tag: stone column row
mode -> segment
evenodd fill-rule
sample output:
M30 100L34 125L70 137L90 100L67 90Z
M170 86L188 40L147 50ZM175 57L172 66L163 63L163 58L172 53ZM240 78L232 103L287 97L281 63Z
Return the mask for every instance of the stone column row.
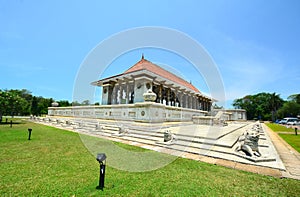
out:
M112 94L112 95L108 103L115 104L121 104L123 99L125 99L125 104L126 104L130 103L133 92L133 83L131 83L127 81L125 84L122 84L122 82L119 82L113 85Z
M186 108L195 109L199 110L210 111L211 106L211 102L210 100L186 91L184 90L180 90L176 89L172 90L171 88L165 87L161 84L157 85L152 85L152 89L157 95L156 102L172 106L176 106ZM112 90L107 93L111 93L111 95L108 99L107 104L121 104L124 98L126 104L133 103L134 95L134 86L135 82L123 81L120 80L116 83L111 85Z

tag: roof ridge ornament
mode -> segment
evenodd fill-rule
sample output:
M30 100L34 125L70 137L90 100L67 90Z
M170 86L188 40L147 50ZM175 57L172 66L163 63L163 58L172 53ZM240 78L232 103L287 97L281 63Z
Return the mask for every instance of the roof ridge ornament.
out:
M142 58L140 59L144 60L144 54L142 52Z

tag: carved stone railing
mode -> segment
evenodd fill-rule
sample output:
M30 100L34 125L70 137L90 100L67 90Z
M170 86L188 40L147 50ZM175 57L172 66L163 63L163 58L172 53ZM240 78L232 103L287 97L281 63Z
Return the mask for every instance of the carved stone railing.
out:
M163 104L151 102L143 102L139 103L131 104L111 105L89 106L60 107L48 107L48 115L51 116L76 117L97 118L101 119L120 120L126 120L142 122L155 122L178 121L192 121L192 116L204 116L208 113L206 111L191 109L183 108L172 106L167 106Z

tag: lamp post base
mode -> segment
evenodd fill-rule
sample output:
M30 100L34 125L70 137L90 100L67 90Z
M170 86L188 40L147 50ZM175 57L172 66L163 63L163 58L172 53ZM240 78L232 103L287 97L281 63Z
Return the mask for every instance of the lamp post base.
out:
M98 190L102 190L102 192L104 187L97 186L96 189Z

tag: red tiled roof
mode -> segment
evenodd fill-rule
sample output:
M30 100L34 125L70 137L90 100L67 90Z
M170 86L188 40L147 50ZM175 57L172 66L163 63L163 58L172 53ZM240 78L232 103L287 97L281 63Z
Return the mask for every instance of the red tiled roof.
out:
M155 64L147 60L142 57L142 59L130 68L123 73L123 74L127 74L133 72L143 70L147 70L158 75L174 82L190 89L196 92L199 92L200 94L200 91L190 83L179 77L166 70Z

